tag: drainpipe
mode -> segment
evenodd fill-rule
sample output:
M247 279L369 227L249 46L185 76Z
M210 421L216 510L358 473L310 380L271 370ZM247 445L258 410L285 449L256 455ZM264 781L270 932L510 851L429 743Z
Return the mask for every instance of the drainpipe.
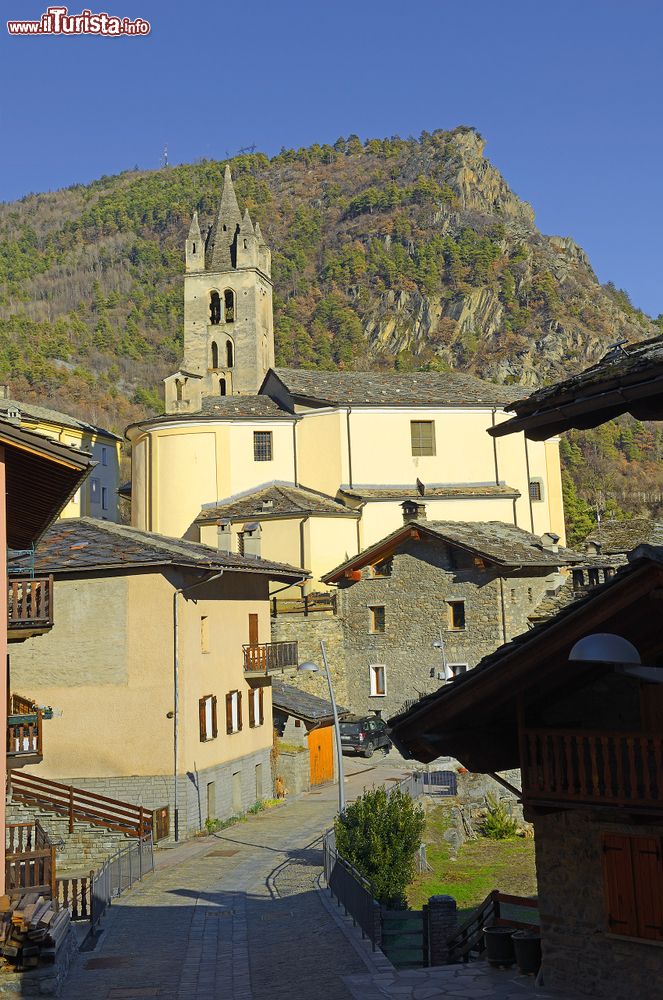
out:
M186 587L177 588L173 593L174 663L174 671L173 746L174 763L173 767L174 785L174 836L175 842L179 842L178 791L178 758L179 736L179 630L178 595L187 593L198 587L218 579L224 574L223 569L213 575Z
M348 448L348 465L349 487L353 487L352 463L351 454L351 444L350 421L350 415L352 411L352 407L348 406L346 413L347 440Z
M503 644L507 644L506 616L505 613L504 586L504 581L502 577L499 578L501 609L501 619L503 638Z

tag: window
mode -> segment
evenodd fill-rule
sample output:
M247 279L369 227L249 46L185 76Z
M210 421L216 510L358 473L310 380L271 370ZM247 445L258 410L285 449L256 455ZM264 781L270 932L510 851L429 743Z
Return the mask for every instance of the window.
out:
M466 626L465 605L464 601L457 600L448 602L449 614L449 629L454 630L464 630Z
M370 695L376 697L386 696L386 667L383 665L371 665L369 669L370 671Z
M272 431L264 432L256 431L253 436L254 438L254 461L272 461L273 452L272 451Z
M221 396L226 396L227 390L226 379L222 377L219 381L219 392Z
M263 687L257 687L249 691L249 725L252 729L263 725L264 720L263 701Z
M228 340L226 343L226 365L229 369L233 367L233 357L234 353L232 341Z
M373 575L376 577L391 577L393 570L393 557L388 557L375 564L373 567Z
M436 455L435 440L434 421L411 421L411 434L412 456L432 456Z
M369 608L370 620L370 631L373 633L384 633L385 631L386 618L384 606L375 606Z
M102 446L101 451L101 462L102 466L108 466L108 450L106 446Z
M216 696L208 695L199 700L199 713L200 741L203 742L216 738L218 733L217 724L217 700Z
M100 503L101 497L100 479L94 477L90 479L90 502L94 504Z
M655 837L634 837L618 834L604 834L603 839L603 860L605 895L607 907L608 931L612 934L655 941L663 941L663 859L661 838Z
M226 726L228 735L241 731L242 727L242 695L240 691L236 690L226 694Z
M242 531L238 533L237 537L238 543L238 554L243 556L245 553L245 533Z
M209 628L209 620L208 616L201 616L200 621L201 649L201 653L210 653Z
M221 314L221 302L219 294L216 290L210 293L210 323L217 326L220 322Z
M182 382L178 379L175 384L176 386L176 399L179 403L183 398L183 389Z
M101 490L101 500L102 510L107 511L109 508L109 492L108 487L102 485Z
M453 678L455 678L467 672L468 667L467 663L450 663L447 665L450 671Z
M529 484L529 498L533 501L539 501L543 500L543 484L541 479L530 479Z
M225 317L225 323L233 323L235 320L235 299L234 292L228 289L224 293Z
M218 345L214 340L211 345L211 365L212 369L216 369L219 367L218 360Z

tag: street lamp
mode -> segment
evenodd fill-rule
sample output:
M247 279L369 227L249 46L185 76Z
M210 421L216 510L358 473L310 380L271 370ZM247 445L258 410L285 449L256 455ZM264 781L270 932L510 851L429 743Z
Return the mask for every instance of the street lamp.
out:
M324 669L327 679L330 699L333 712L338 768L339 802L339 814L343 815L345 807L344 772L340 731L338 715L330 671L328 665L325 644L324 640L320 640L320 645ZM305 661L298 666L299 671L318 672L319 668L316 664L310 661Z
M446 656L442 632L440 628L440 638L432 643L432 647L440 651L442 656L442 665L443 669L442 674L444 683L446 683L448 679L447 669Z

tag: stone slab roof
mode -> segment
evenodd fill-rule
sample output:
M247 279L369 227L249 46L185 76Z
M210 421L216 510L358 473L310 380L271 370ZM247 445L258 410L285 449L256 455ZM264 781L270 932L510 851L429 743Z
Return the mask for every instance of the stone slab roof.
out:
M312 514L356 518L360 516L358 512L347 508L337 500L314 491L281 482L274 481L252 490L248 490L218 502L204 505L195 523L214 523L222 518L234 519L253 518L267 519L271 517L299 516Z
M243 419L252 420L297 420L296 415L284 409L267 395L238 395L236 396L208 396L203 398L201 410L191 412L164 414L130 424L125 431L126 436L131 429L163 423L193 420Z
M114 440L121 440L121 438L109 431L59 411L30 402L25 402L9 398L0 398L0 417L7 419L7 409L18 409L22 415L30 421L35 421L43 423L49 423L78 430L90 434L99 434Z
M144 531L129 526L87 517L60 520L52 525L38 544L35 552L34 567L37 574L94 571L101 569L135 568L168 565L214 570L258 573L274 579L293 582L307 576L307 571L288 565L258 558L220 551L209 546ZM25 559L17 558L10 562L15 569L27 564Z
M378 487L368 486L342 487L339 491L341 495L357 499L380 500L395 500L414 499L424 504L428 499L449 499L494 498L516 499L521 496L520 491L505 484L456 484L452 485L426 485L423 494L414 486L392 486Z
M631 517L627 520L622 521L611 519L602 521L585 540L585 545L590 544L600 545L600 552L607 555L616 554L625 554L643 544L658 545L663 545L663 523L647 518Z
M515 526L498 521L476 522L465 522L431 521L418 519L407 522L396 531L333 570L322 578L327 583L337 582L349 570L358 569L370 564L387 552L392 551L415 533L440 540L474 554L498 565L509 567L554 568L567 564L582 562L584 557L580 554L560 546L556 552L545 547L540 537Z
M544 387L523 398L515 398L506 408L517 416L489 430L495 437L521 431L534 440L541 440L571 428L590 428L628 411L642 420L663 418L663 335L643 342L613 346L601 361L587 369L553 385Z
M331 702L309 693L286 683L276 678L272 678L272 699L274 708L282 711L296 718L300 718L308 722L333 721L333 712ZM340 706L336 706L339 716L348 714L349 709Z
M297 402L308 402L319 405L400 406L436 405L441 406L502 406L519 395L515 387L494 384L460 372L420 372L403 374L392 372L337 372L282 368L275 368L272 372Z

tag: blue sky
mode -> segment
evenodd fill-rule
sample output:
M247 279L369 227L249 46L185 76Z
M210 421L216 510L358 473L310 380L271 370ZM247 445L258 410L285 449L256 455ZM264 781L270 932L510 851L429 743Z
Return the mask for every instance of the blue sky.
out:
M10 38L2 25L0 60L0 199L8 200L135 167L156 168L167 142L171 163L189 162L202 157L221 158L251 143L271 156L281 148L335 140L339 136L406 136L462 124L475 125L487 140L486 152L518 194L533 204L541 231L572 236L588 253L600 279L626 288L636 305L655 315L663 311L661 164L663 160L663 131L661 127L663 6L656 0L582 0L542 3L535 0L411 0L404 2L365 0L281 0L227 3L223 0L86 0L89 9L151 21L150 37L120 39L81 37ZM3 0L4 18L39 18L47 4L25 0ZM69 13L78 13L84 4L69 0Z

